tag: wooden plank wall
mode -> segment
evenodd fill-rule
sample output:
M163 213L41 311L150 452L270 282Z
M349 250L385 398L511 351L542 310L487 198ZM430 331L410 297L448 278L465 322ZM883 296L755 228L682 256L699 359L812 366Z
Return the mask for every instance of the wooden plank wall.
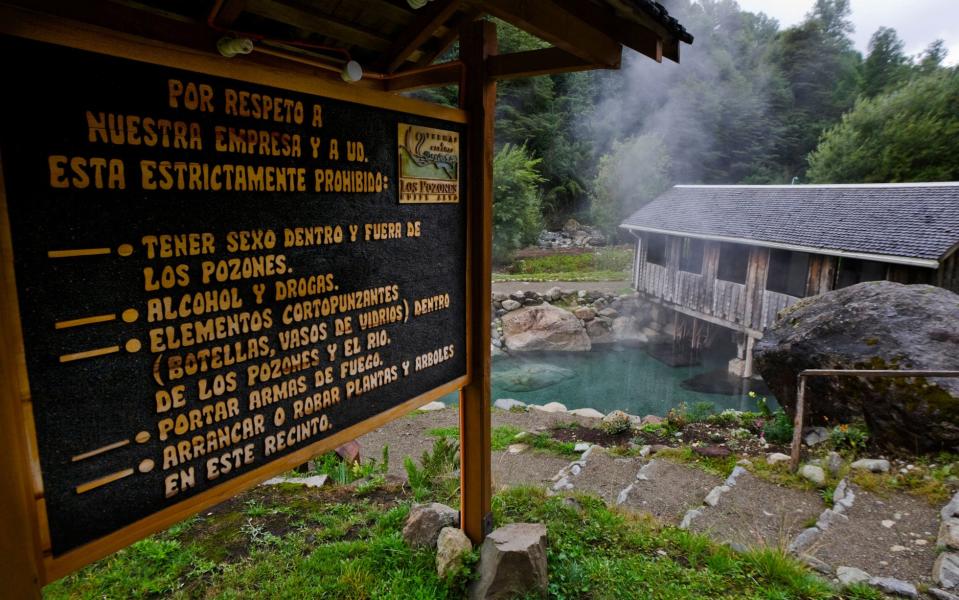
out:
M769 266L769 252L767 248L755 247L750 249L746 285L717 279L720 246L718 242L705 242L702 274L679 271L681 238L669 237L666 246L666 267L646 262L646 247L642 240L637 241L634 275L634 286L637 291L662 301L724 321L732 329L761 331L775 321L778 312L796 302L799 298L764 290ZM835 262L826 257L824 261L815 260L816 274L809 277L815 280L817 287L827 282L830 288Z
M946 259L941 265L937 273L937 283L939 286L957 293L959 293L959 252L954 252L951 256Z

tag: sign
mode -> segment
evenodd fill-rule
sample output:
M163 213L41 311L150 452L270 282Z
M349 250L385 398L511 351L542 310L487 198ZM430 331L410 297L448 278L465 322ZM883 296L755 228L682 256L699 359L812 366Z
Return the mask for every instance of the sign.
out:
M253 484L464 384L466 371L466 222L461 167L464 124L316 95L3 35L0 52L15 59L4 64L5 95L0 144L32 416L27 433L35 439L41 484L41 536L53 563L105 538L118 540L107 550Z

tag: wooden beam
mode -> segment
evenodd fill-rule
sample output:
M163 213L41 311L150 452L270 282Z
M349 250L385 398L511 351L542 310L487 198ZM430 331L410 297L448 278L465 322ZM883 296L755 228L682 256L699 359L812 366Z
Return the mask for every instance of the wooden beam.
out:
M489 75L496 80L505 80L526 77L587 70L603 67L590 63L559 48L552 47L548 48L494 56L488 60Z
M609 68L618 68L621 61L621 45L603 31L587 23L583 20L550 0L483 0L478 5L494 16L509 22L517 27L591 63Z
M416 69L430 65L436 60L458 39L461 29L471 22L477 19L482 14L480 10L474 8L461 13L454 25L448 28L447 32L438 39L432 48L428 50L424 50L422 55L416 63Z
M310 31L371 50L382 51L390 47L391 41L378 32L370 30L330 15L325 15L310 11L286 0L248 0L247 12L305 30Z
M214 24L220 27L229 29L239 16L245 9L247 4L246 0L225 0L214 18Z
M603 7L585 3L580 0L555 0L561 7L590 25L602 31L607 32L617 41L630 48L658 62L662 61L664 48L663 43L663 38L660 34L646 26L623 18Z
M415 51L433 36L434 32L455 14L460 5L460 0L435 0L427 5L416 19L404 28L399 37L386 53L382 71L393 74L411 55Z
M390 92L407 91L418 89L441 87L447 85L460 84L463 70L463 64L457 61L442 64L425 70L413 70L409 72L401 72L386 80L385 90Z
M611 0L611 3L622 13L632 15L640 25L644 26L659 36L663 44L663 56L675 62L679 63L679 48L680 42L666 27L644 12L635 8L625 0ZM627 20L622 17L616 17L622 20Z
M460 56L466 67L463 101L469 117L466 140L467 148L466 179L467 191L467 307L467 375L470 382L461 390L459 408L461 450L461 526L474 545L482 542L491 524L491 364L490 345L492 246L492 172L496 84L486 72L488 58L497 54L496 26L490 20L470 22L461 33Z

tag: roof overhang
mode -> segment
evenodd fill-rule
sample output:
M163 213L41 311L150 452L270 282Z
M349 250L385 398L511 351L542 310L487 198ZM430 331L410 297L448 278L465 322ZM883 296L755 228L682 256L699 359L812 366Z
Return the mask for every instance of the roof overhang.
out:
M802 252L848 258L935 269L939 268L941 262L937 260L849 251L838 249L797 245L744 238L694 233L623 224L619 227L633 232L638 231L724 242Z

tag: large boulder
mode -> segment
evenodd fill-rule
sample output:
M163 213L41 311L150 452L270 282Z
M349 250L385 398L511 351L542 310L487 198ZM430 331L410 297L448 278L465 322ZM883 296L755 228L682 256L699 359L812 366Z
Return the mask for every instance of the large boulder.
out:
M504 340L509 351L513 352L536 351L587 351L591 349L590 340L581 322L571 312L551 305L543 304L527 307L507 313L502 319Z
M889 282L867 282L803 300L783 311L776 323L766 331L754 352L755 364L770 389L789 413L794 414L798 373L805 369L904 369L959 370L959 295L930 285L905 285ZM809 425L828 425L864 420L874 437L883 444L919 452L959 447L959 379L832 377L808 378L805 398Z

